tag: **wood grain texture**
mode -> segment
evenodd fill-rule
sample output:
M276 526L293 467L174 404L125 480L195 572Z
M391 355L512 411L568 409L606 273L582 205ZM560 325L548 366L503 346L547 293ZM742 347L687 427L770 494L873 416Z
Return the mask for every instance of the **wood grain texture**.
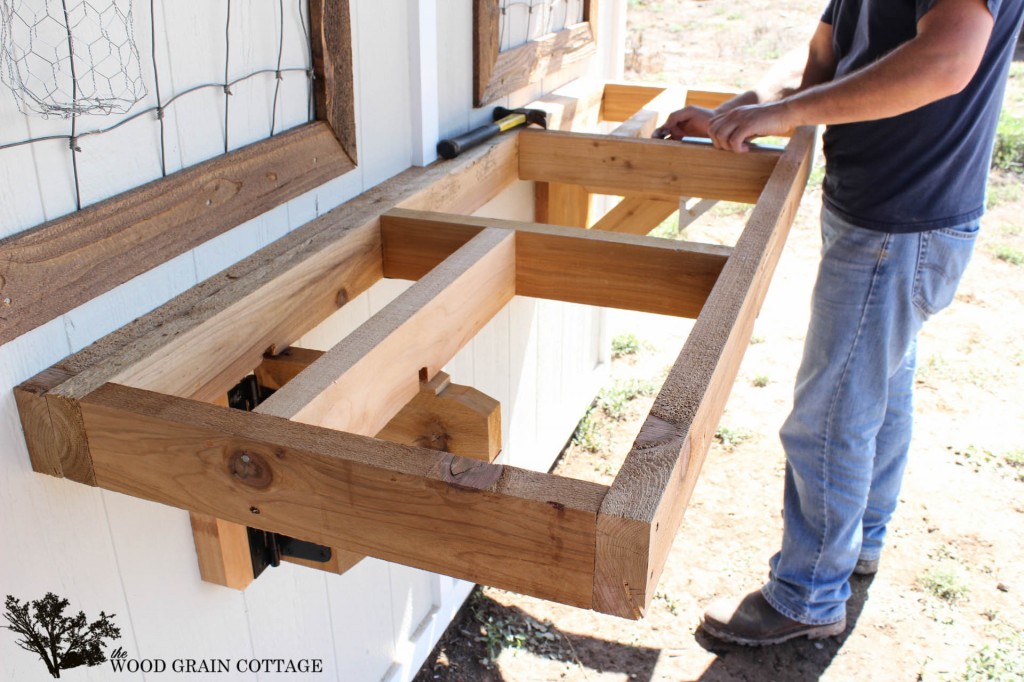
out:
M609 134L619 137L647 139L651 137L656 130L663 125L670 114L683 106L687 93L682 88L667 88L643 105L638 112L632 115Z
M448 455L280 419L109 384L83 399L82 409L100 487L335 547L341 547L415 567L583 607L591 605L596 514L607 487ZM238 468L239 453L249 454L253 468Z
M735 378L755 320L794 217L810 170L815 130L803 127L788 145L746 227L655 402L650 413L604 501L598 521L598 556L596 568L594 606L596 610L632 618L640 617L654 595L656 585Z
M421 373L431 378L515 295L515 238L512 232L494 229L482 231L369 320L257 407L256 412L370 436L380 431L418 392Z
M0 299L10 299L10 304L0 305L0 343L4 343L178 255L352 169L354 165L335 140L328 125L319 122L303 126L189 168L111 198L77 212L0 241Z
M350 15L349 0L310 0L308 4L311 28L310 43L314 74L314 100L317 119L327 122L353 164L357 163L357 138L355 124L355 98L353 80L352 32Z
M698 315L731 250L727 247L681 242L629 235L467 216L442 215L398 209L381 216L385 276L406 279L420 278L449 253L448 249L469 236L487 228L516 231L516 295L690 317Z
M535 186L535 214L537 222L561 226L587 228L591 226L591 195L584 187L572 184L537 182Z
M666 90L665 86L636 83L625 83L609 82L604 85L601 109L601 121L624 122L637 113L649 102Z
M626 197L614 207L599 221L591 229L605 231L625 233L639 235L646 235L679 209L679 202L637 197Z
M250 545L245 525L228 522L206 514L191 513L190 518L201 577L204 581L243 591L254 580L252 562L249 549Z
M421 382L420 390L375 437L387 441L447 452L477 460L493 462L501 452L501 414L499 402L475 388L452 383L447 373L439 372L433 379Z
M607 194L646 194L688 196L752 203L756 203L779 157L779 151L760 150L737 154L702 145L682 144L672 141L628 139L578 133L525 130L519 134L519 174L521 179L582 185L595 192Z
M474 50L474 106L480 107L596 54L596 32L597 0L585 0L583 23L567 26L562 30L505 51L500 52L500 4L498 0L474 0L473 46Z

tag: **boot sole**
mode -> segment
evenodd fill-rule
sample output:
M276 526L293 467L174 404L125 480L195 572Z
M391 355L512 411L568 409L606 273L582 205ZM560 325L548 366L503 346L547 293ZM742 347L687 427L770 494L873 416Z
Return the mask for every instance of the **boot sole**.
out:
M786 634L770 638L751 639L732 634L704 623L700 624L707 634L723 641L750 647L769 646L782 643L796 638L805 637L811 640L818 640L836 636L842 634L846 628L846 624L845 620L833 624L814 626L808 626L807 629L796 630Z

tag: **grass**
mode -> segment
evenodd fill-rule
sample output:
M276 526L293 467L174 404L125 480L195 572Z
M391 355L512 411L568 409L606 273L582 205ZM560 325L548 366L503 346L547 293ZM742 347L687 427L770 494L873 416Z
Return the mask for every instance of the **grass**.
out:
M1024 173L1024 118L1015 116L1004 110L1000 117L993 154L992 166L1001 170L1019 173Z
M631 378L618 380L610 387L602 390L597 399L597 403L608 417L616 421L622 421L628 416L630 403L638 397L653 395L656 389L655 384L651 381Z
M1015 682L1024 678L1024 632L1015 631L1002 637L994 643L988 643L967 660L964 680L968 682Z
M994 252L996 258L1015 266L1019 266L1024 265L1024 251L1007 245L997 245Z
M962 569L956 563L944 562L931 568L918 578L918 582L923 589L937 599L952 605L959 603L969 592L969 588L964 578Z
M572 443L578 447L590 453L596 453L602 450L606 444L599 421L594 413L594 406L591 406L578 424L572 438Z
M648 345L632 333L626 333L617 336L612 339L612 358L618 358L629 355L635 355Z
M753 378L752 383L753 386L760 388L766 387L770 382L770 380L768 376L764 374L759 374Z
M730 452L743 443L748 441L755 435L748 430L743 428L738 428L734 429L726 426L719 426L715 434L715 438Z

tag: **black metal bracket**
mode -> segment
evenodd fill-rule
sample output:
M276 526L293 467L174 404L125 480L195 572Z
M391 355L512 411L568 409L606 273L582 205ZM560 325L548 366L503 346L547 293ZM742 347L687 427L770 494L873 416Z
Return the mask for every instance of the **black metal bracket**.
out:
M327 563L333 557L331 548L300 540L276 533L264 531L249 527L248 533L254 577L258 577L266 568L279 566L283 557L291 557L321 563Z
M279 566L283 557L291 557L325 564L333 557L331 548L292 538L284 535L247 527L254 578L259 576L266 568ZM228 392L228 403L231 408L250 411L275 392L259 384L254 374L245 377Z

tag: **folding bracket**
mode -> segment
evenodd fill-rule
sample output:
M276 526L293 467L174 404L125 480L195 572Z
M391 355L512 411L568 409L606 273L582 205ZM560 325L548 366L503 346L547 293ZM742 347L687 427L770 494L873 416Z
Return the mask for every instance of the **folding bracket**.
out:
M247 529L254 577L258 578L266 568L279 566L283 557L289 557L317 563L328 563L332 558L332 550L328 547L295 539L282 534L264 531L250 527Z

